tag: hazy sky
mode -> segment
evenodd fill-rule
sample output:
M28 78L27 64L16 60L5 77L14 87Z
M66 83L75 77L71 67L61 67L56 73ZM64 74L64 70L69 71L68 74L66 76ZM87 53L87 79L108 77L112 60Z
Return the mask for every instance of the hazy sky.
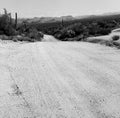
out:
M108 12L120 12L120 0L0 0L0 10L2 13L2 9L5 8L9 11L13 13L16 12L18 12L18 16L21 17L31 17L52 16L59 16L70 15L77 16L91 14L96 14Z

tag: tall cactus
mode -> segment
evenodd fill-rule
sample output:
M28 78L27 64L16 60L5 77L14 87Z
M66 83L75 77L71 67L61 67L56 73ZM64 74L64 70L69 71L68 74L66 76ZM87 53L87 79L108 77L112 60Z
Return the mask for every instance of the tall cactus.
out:
M9 14L10 24L12 24L12 20L11 13Z
M15 29L17 29L17 13L15 13Z
M6 8L2 9L4 10L4 14L7 15L8 14Z

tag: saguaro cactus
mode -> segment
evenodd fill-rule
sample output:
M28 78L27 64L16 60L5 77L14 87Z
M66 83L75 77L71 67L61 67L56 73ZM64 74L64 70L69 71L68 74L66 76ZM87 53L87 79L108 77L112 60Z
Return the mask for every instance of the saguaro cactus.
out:
M4 10L4 14L7 15L8 14L6 8L2 9Z
M12 20L11 13L9 14L10 24L12 24Z
M17 29L17 13L15 13L15 29Z

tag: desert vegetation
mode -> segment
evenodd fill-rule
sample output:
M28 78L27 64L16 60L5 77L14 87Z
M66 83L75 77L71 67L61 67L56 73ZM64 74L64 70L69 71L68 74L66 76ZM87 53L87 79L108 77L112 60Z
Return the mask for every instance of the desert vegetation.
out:
M28 23L29 27L34 27L34 28L47 34L53 35L54 36L58 39L62 41L78 41L85 40L85 38L92 36L96 36L105 35L109 34L111 31L112 30L119 27L120 25L120 15L110 15L106 16L93 16L81 19L78 19L69 21L65 21L48 23L44 23L34 22Z
M39 20L37 21L28 22L28 20L26 19L19 23L17 23L17 19L15 19L11 18L11 14L6 11L8 10L4 9L4 15L3 13L0 17L0 38L4 40L9 39L15 41L30 41L32 42L37 41L41 41L42 37L43 39L43 34L47 34L52 35L56 38L62 41L87 41L85 40L89 37L96 36L107 35L114 29L120 27L120 16L119 14L115 15L99 16L90 16L85 18L77 19L66 20L62 19L61 21L48 22L44 23L39 22ZM114 39L112 40L117 40L119 38L115 36L116 37L111 37Z
M35 28L27 29L29 28L25 26L27 26L26 23L23 22L21 25L23 26L21 30L19 27L19 24L17 24L17 13L15 13L15 18L14 20L11 16L11 13L8 13L6 9L4 9L4 14L1 14L0 17L0 39L5 40L21 41L28 41L32 42L37 41L41 41L42 37L43 39L43 34L36 29Z
M11 19L11 14L6 11L8 10L4 9L4 15L3 13L0 17L0 35L5 35L9 36L17 34L16 33L16 31L14 25L12 17Z

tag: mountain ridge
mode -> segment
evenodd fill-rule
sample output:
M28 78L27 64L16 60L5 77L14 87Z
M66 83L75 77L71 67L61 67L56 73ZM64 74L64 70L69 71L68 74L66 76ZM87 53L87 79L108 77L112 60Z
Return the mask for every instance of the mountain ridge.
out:
M65 16L55 17L40 17L26 18L20 18L18 19L18 23L20 23L24 22L24 21L29 23L34 22L42 23L46 23L59 22L63 20L64 21L69 21L82 19L87 18L93 18L98 17L109 16L116 15L120 15L120 12L109 12L111 13L107 13L96 15L90 15L76 16L69 15Z

